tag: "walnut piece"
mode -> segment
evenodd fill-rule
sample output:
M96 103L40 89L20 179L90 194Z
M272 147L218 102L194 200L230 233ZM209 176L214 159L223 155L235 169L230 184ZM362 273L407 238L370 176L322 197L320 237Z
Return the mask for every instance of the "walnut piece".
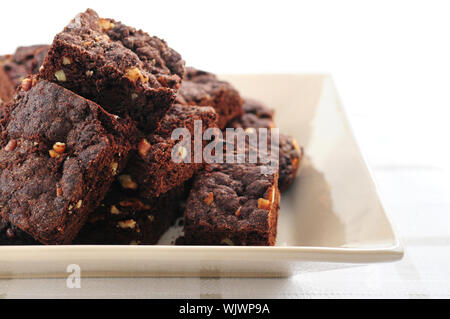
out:
M258 201L258 207L259 209L270 210L271 206L271 202L268 200L263 198L259 198Z
M103 31L106 31L111 29L114 28L115 25L110 20L102 18L101 17L98 21L98 24Z
M120 210L114 205L111 205L110 209L110 213L114 215L118 215L120 214Z
M69 57L63 57L63 65L70 65L72 63L72 59Z
M24 91L29 91L31 89L32 85L32 79L28 78L26 78L22 80L21 85L21 89Z
M138 145L138 152L143 158L147 156L148 153L151 148L151 145L145 138L141 140Z
M52 148L50 151L49 149L49 154L51 158L57 158L61 155L54 150Z
M137 183L133 181L130 175L125 174L123 175L118 176L118 180L122 187L122 188L127 189L132 189L134 190L138 188L138 187Z
M140 70L136 67L132 67L127 70L126 71L124 76L134 83L136 83L139 78L143 84L144 83L148 82L148 78L143 75Z
M202 200L208 205L211 205L214 200L214 194L215 193L211 192Z
M66 148L66 144L61 142L57 142L53 145L53 149L56 153L61 154L63 154L65 152Z
M128 219L130 220L119 221L118 224L118 226L123 229L129 228L130 229L134 229L136 225L136 221L132 219Z
M63 82L67 81L66 75L65 74L63 70L58 70L60 71L55 72L55 76L56 78L59 82Z

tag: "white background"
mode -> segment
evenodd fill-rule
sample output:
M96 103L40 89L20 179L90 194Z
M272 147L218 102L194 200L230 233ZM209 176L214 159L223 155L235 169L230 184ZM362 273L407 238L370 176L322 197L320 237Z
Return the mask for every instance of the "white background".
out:
M371 120L359 123L352 121L358 134L359 124L371 130L357 135L363 144L372 143L372 148L365 151L371 161L378 164L395 164L408 162L412 165L447 165L450 161L450 153L448 145L450 109L450 5L448 1L237 1L112 1L42 1L15 1L4 3L1 10L0 29L2 33L0 53L12 52L17 46L38 43L50 43L56 33L60 31L76 13L91 7L102 16L111 17L165 39L170 45L181 53L189 65L219 73L299 72L332 74L351 119L366 115Z
M333 76L359 142L374 171L401 235L413 240L405 261L396 265L365 268L358 275L354 272L335 272L283 281L269 281L248 280L239 288L239 281L201 282L205 285L228 287L227 293L212 293L218 296L257 296L258 289L267 293L259 296L334 296L366 296L385 296L397 291L393 296L450 296L450 260L445 256L450 256L450 192L449 187L450 149L450 3L445 1L166 1L40 1L7 2L2 4L1 35L1 53L12 53L17 46L51 42L54 34L60 31L76 13L91 7L104 17L111 17L165 39L174 48L181 53L189 65L219 73L277 73L284 72L329 73ZM201 285L189 280L157 282L158 287L168 285L165 291L156 296L201 296ZM25 282L18 281L16 285L8 283L9 294L18 296L25 291L32 294L31 286L45 296L46 288L59 287L59 283ZM130 296L155 296L144 286L138 288L140 280L131 285L128 280L120 284L101 281L108 291L126 284L130 291L118 292ZM366 284L365 278L379 278ZM271 288L277 287L278 295ZM97 285L91 284L93 292Z

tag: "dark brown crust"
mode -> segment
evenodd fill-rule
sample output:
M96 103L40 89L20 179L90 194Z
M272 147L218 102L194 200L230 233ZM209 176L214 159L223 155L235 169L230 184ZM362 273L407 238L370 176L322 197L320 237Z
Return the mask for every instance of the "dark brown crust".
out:
M243 107L244 113L239 117L231 121L227 125L227 127L232 128L244 128L242 129L253 128L257 129L260 128L267 128L269 129L274 127L274 111L266 106L262 103L256 100L248 98L245 98L243 102Z
M101 19L94 10L89 10L76 16L74 20L60 33L55 38L41 70L40 76L45 79L56 82L77 93L102 105L108 112L123 117L130 117L138 122L140 129L146 132L151 132L155 128L175 99L175 94L180 85L181 79L184 73L184 62L179 54L168 47L164 41L110 19Z
M281 192L286 191L289 187L294 181L301 163L303 156L303 148L299 147L298 144L294 138L290 136L284 134L280 134L280 145L279 182L279 187Z
M295 179L303 157L303 150L298 144L294 138L288 135L280 134L279 139L280 146L279 151L279 180L278 182L280 191L286 191ZM262 103L254 99L246 98L244 101L244 115L228 123L227 127L248 129L253 128L257 129L264 128L270 129L274 127L274 111L269 108Z
M3 128L0 153L0 198L1 216L8 222L21 229L44 244L70 244L86 220L88 215L102 200L113 180L115 174L124 167L130 148L130 138L132 129L126 121L119 122L99 106L61 87L46 81L40 81L28 91L19 91L1 124ZM66 143L66 150L57 157L51 156L50 151L56 142Z
M254 164L214 164L208 166L196 176L193 187L187 201L184 219L185 240L187 244L220 245L274 245L276 240L276 229L280 199L277 184L278 174L269 175L261 173L260 167Z
M201 121L202 125L201 135L206 129L216 127L216 121L217 117L213 108L174 104L161 122L157 130L146 138L144 142L148 143L149 150L144 154L138 151L132 157L127 167L126 171L139 186L140 197L151 198L165 193L188 180L199 170L203 167L203 162L197 163L194 160L194 127L195 121ZM181 145L179 140L173 140L171 137L173 131L179 128L185 128L191 134L191 140L188 145L191 150L190 163L180 162L175 162L172 158L172 151L177 151L173 148ZM190 155L186 152L186 156Z
M174 222L180 214L180 203L185 197L185 192L183 184L158 198L146 199L140 197L136 192L130 191L125 191L121 188L120 183L115 182L100 206L93 212L75 240L74 244L126 245L135 244L151 245L156 244L161 236Z
M189 67L186 70L186 74L181 86L177 99L178 103L185 104L207 106L213 106L218 115L218 127L223 129L229 121L243 114L242 104L242 100L237 90L228 83L223 81L219 81L215 75Z

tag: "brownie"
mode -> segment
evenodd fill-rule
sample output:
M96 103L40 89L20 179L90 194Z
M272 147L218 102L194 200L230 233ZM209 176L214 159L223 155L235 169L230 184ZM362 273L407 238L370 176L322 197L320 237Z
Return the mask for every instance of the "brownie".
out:
M204 131L209 128L215 128L217 117L214 108L174 104L163 119L156 131L140 141L138 145L138 151L131 157L130 162L127 166L126 171L130 176L132 183L125 183L125 187L128 186L135 188L139 188L139 195L145 198L151 198L167 192L191 178L197 171L203 167L203 159L196 163L194 159L194 128L195 121L201 121L201 127L198 132L203 135ZM172 132L178 128L186 128L191 137L190 140L185 141L186 145L178 139L172 139ZM181 161L175 161L172 157L172 153L176 154ZM185 156L189 156L190 161L185 160Z
M209 165L195 177L192 189L188 198L184 215L184 223L185 243L196 245L274 245L276 241L278 215L280 196L277 185L278 173L270 175L262 173L258 164L213 164Z
M229 121L243 114L242 104L242 100L237 90L230 84L224 81L218 80L216 76L210 73L189 67L186 69L186 73L177 97L177 101L182 104L198 105L205 106L213 106L219 116L218 121L219 128L223 129Z
M116 117L104 111L100 106L48 81L37 81L33 78L26 78L23 82L1 123L2 133L0 156L0 214L3 219L24 231L40 242L46 244L70 244L87 219L89 213L97 207L107 192L114 178L125 165L129 153L132 133L130 121L122 120L118 121Z
M280 191L284 191L288 189L295 179L303 157L303 148L301 148L293 137L281 133L279 141L280 145L279 174L279 187Z
M267 128L269 129L274 127L274 111L266 106L262 103L254 99L248 98L243 99L243 108L244 112L240 117L236 118L228 123L227 127L232 128L245 128L243 129L252 128Z
M87 222L74 241L74 244L102 244L125 245L136 244L151 245L156 244L161 236L175 221L181 215L180 206L181 201L185 199L185 193L184 184L157 198L147 199L140 197L138 193L134 191L122 189L119 182L115 182L100 206L89 217Z
M49 48L49 45L35 45L22 47L17 48L14 54L0 57L0 64L2 64L4 69L15 87L19 85L23 79L29 75L39 73L39 69L43 62Z
M9 102L13 97L14 93L14 85L5 71L2 67L0 62L0 104Z
M89 9L83 13L78 14L62 32L56 35L41 69L40 76L44 79L56 82L82 96L98 103L110 113L123 117L130 117L138 122L140 129L146 132L153 131L175 99L175 95L185 71L184 62L179 54L168 46L165 41L111 19L100 18L95 11Z
M280 191L286 191L295 179L303 156L303 150L298 144L294 138L285 134L279 134L279 180L278 182ZM244 115L230 122L227 126L234 128L241 128L245 129L252 128L258 129L261 128L265 128L269 129L274 127L274 112L262 103L253 99L246 98L244 101Z

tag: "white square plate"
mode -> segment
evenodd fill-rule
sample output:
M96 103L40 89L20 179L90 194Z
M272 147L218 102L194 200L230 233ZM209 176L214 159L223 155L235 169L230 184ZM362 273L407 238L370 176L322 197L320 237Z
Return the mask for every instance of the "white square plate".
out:
M81 268L82 276L243 276L247 277L268 276L284 276L305 271L311 271L352 266L358 264L394 261L402 258L403 250L385 213L371 175L358 148L343 111L331 79L324 75L267 75L230 75L221 77L231 82L241 91L242 95L257 98L276 110L276 120L281 132L293 135L306 150L306 158L297 180L287 192L282 194L277 243L276 247L181 246L165 245L170 239L175 230L169 230L157 246L14 246L0 247L0 277L43 277L66 276L66 269L69 264L78 264Z

